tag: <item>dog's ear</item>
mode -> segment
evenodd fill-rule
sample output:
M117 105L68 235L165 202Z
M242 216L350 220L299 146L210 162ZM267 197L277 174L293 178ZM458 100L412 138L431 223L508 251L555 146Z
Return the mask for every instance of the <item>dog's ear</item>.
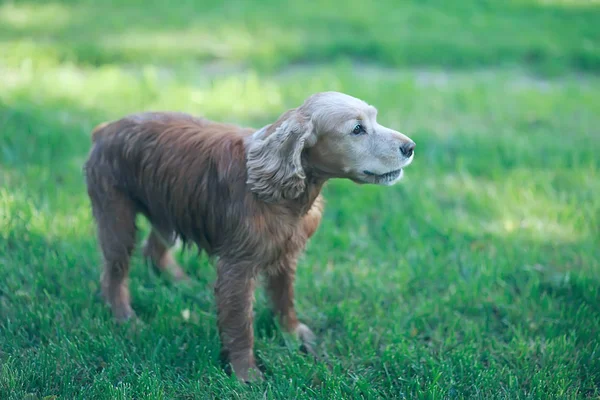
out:
M306 175L302 166L301 157L302 150L313 145L316 140L313 125L308 116L304 115L300 109L293 109L282 115L278 121L259 130L250 139L247 150L247 168L248 176L247 183L255 194L264 201L273 202L284 200L295 199L303 193L306 187L305 181Z

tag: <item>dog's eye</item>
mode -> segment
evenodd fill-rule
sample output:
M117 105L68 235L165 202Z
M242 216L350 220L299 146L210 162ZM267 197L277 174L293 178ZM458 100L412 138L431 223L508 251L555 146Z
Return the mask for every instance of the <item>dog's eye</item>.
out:
M357 135L365 132L364 128L361 124L357 124L354 128L352 132L353 134Z

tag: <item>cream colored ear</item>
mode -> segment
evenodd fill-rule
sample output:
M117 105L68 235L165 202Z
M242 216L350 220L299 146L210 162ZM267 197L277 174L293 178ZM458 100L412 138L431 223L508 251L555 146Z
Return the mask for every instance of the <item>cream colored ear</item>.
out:
M309 119L301 114L298 110L291 110L286 113L275 123L260 130L250 139L247 149L247 168L248 176L247 183L253 192L257 194L260 199L271 202L294 199L298 197L306 188L305 180L306 176L302 166L301 154L306 145L313 142L313 126Z

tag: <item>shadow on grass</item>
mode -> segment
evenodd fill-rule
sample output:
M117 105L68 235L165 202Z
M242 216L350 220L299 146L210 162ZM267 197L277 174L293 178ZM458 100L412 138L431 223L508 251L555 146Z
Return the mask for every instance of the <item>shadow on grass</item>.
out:
M118 325L113 321L109 308L98 297L99 269L92 254L94 245L89 238L50 238L40 234L16 228L0 235L0 364L7 368L2 373L12 372L13 380L11 390L19 389L38 394L51 394L59 389L83 395L88 388L102 381L109 385L134 384L141 374L163 372L162 378L178 382L192 383L220 365L218 335L210 304L201 304L182 299L181 291L163 284L159 279L141 271L142 263L136 260L131 285L134 307L146 325L136 328L130 324ZM186 320L180 315L183 308L191 309L192 315L201 314L202 319L209 321Z

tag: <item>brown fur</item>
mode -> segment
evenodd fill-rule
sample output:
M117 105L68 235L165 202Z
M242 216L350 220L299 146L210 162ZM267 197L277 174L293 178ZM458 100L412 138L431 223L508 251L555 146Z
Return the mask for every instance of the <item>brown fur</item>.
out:
M237 376L244 381L260 377L253 354L252 304L257 277L261 272L266 276L268 293L284 329L298 335L303 341L311 341L313 336L309 329L298 321L294 307L294 279L298 257L319 225L323 210L323 200L319 192L326 180L333 177L345 177L370 184L374 178L347 170L334 171L318 161L328 151L321 137L334 134L316 126L327 122L338 128L360 108L368 105L348 96L340 99L336 93L311 96L302 107L284 113L278 121L258 131L210 121L178 113L142 113L98 126L93 132L93 145L85 168L87 185L104 260L102 283L103 294L117 319L122 321L136 316L131 307L127 281L130 258L136 242L135 217L139 212L148 218L153 227L143 252L159 270L166 271L178 279L185 279L185 274L175 261L169 250L177 237L193 243L217 259L217 281L215 287L219 330L223 348ZM386 144L405 146L411 139L374 123L374 130ZM339 122L323 121L312 108L319 102L330 104L340 102L334 110ZM397 155L390 158L389 150L387 146L380 157L395 168L410 163ZM320 147L320 152L311 156L311 149Z

